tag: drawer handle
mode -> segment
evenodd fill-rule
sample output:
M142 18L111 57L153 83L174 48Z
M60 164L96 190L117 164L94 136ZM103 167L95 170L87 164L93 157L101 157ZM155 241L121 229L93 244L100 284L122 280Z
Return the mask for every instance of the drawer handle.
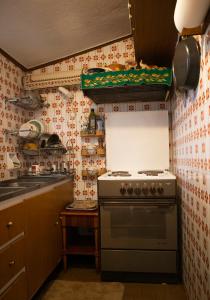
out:
M13 226L13 222L11 221L10 221L7 223L7 227L9 227Z
M59 225L59 222L57 221L56 220L55 225Z
M13 260L9 262L9 266L11 266L15 265L15 261Z

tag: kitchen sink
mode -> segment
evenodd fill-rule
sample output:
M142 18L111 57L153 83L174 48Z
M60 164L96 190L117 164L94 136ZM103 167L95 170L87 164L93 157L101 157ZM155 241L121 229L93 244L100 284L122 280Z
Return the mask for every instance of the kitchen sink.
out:
M0 196L5 196L3 195L11 194L15 192L18 192L24 189L26 187L4 187L0 186Z
M37 176L24 176L17 179L17 182L32 182L32 183L36 182L40 183L57 181L60 177L60 179L66 176L64 175L53 175L49 176L43 175L44 176L41 175Z
M41 181L40 183L38 182L35 183L33 182L15 181L16 182L11 182L7 183L9 182L1 183L0 186L0 190L2 186L3 187L15 188L18 187L16 188L22 187L20 188L28 187L37 186L41 184Z
M0 202L9 198L23 194L40 188L54 183L59 181L66 177L65 175L55 174L52 175L46 176L40 176L42 175L36 176L23 176L16 179L5 181L0 182Z

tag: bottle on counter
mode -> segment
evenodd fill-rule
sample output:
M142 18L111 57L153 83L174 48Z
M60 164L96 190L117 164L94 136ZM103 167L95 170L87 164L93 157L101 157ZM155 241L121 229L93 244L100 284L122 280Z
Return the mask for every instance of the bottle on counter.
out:
M92 108L89 116L89 125L88 123L89 127L89 133L94 134L95 134L96 130L96 115L94 111L94 108Z
M96 117L96 134L99 135L103 135L104 133L104 121L102 117L98 115Z

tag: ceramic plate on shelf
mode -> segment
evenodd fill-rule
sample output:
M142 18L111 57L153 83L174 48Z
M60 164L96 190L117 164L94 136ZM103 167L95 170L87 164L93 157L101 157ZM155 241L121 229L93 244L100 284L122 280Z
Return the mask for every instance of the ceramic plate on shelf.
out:
M19 130L19 135L20 137L28 139L29 138L34 138L38 137L39 133L38 127L33 124L28 122L23 124L22 124Z
M35 125L38 130L39 134L39 136L44 133L44 128L45 130L43 123L41 121L34 119L32 120L31 120L27 123L34 125Z

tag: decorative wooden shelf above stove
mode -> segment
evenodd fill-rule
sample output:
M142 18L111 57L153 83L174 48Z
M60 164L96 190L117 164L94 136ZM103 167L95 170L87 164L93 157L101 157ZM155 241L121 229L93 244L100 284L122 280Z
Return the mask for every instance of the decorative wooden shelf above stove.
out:
M109 103L121 102L136 101L164 101L166 100L169 93L169 87L168 87L164 85L147 85L141 86L143 85L139 86L135 86L113 87L104 88L90 89L83 89L83 91L84 95L93 100L96 104Z
M89 74L82 74L81 77L82 88L84 95L92 99L96 104L105 103L125 102L132 101L162 101L166 100L172 81L172 72L170 68L160 68L156 67L154 68L148 68L135 70L117 71L113 71Z

